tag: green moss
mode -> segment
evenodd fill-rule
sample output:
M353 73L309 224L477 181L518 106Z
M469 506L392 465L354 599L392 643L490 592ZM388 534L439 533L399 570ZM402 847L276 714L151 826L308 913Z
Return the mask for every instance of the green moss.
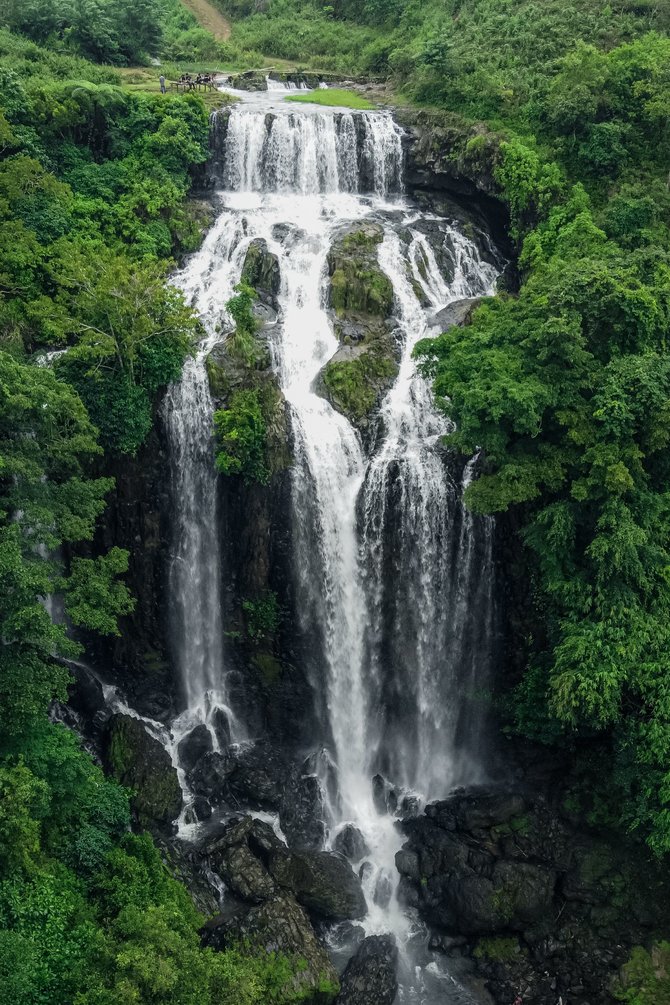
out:
M665 941L653 945L650 952L639 946L633 948L630 958L622 969L618 985L614 990L615 997L628 1005L664 1005L670 1002L670 942Z
M381 270L367 263L363 265L354 258L347 261L341 261L331 277L331 304L338 313L348 311L361 312L386 318L392 311L394 299L392 284Z
M243 599L242 606L245 616L245 625L248 638L254 642L275 635L279 622L279 612L277 594L271 590L266 590L263 594L253 599Z
M363 228L346 235L342 242L342 246L345 250L354 252L361 249L368 251L372 251L383 241L383 233L381 229Z
M230 390L230 380L225 366L210 354L206 360L206 366L211 393L214 398L223 399L227 396Z
M134 791L133 806L141 826L149 826L156 822L163 822L173 819L179 813L182 797L177 774L162 748L157 751L151 748L155 742L147 735L140 721L123 717L113 722L107 748L107 761L112 774L122 784Z
M509 963L514 961L520 952L519 944L517 938L482 938L478 942L473 952L474 957L480 959L484 958L493 962L502 963Z
M360 110L372 110L375 106L360 94L344 89L330 88L306 93L289 95L285 100L300 103L310 103L325 106L345 107Z
M394 376L397 371L395 360L374 351L367 351L352 360L334 361L327 364L323 371L323 380L333 405L353 421L358 422L365 419L376 405L379 382L384 382Z
M525 814L512 818L509 822L510 832L523 836L528 835L531 829L532 820L529 814Z
M507 923L514 917L515 909L515 894L513 890L504 886L495 890L492 896L492 906L495 913L502 923Z
M259 671L266 685L271 686L281 679L283 670L281 662L272 654L267 652L262 652L256 654L253 658L252 662Z

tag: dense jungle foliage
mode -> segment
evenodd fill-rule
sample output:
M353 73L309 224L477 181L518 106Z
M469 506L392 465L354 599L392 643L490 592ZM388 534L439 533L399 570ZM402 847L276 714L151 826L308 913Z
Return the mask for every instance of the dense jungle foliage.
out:
M47 717L51 702L65 698L70 675L65 662L82 650L51 617L43 598L59 592L72 625L103 634L118 633L117 620L135 605L123 580L129 557L119 547L102 554L80 548L91 540L113 482L102 474L107 456L135 454L150 430L159 390L179 375L196 333L196 319L165 278L174 256L197 245L202 230L187 201L193 169L207 157L208 115L199 97L131 92L112 68L84 61L84 54L113 64L154 53L178 16L190 23L178 5L136 2L20 3L4 5L0 18L17 32L0 29L0 640L0 1000L17 1005L112 1005L148 1003L256 1005L294 1000L286 990L294 963L270 955L261 960L236 950L220 953L201 949L198 931L202 921L184 888L171 878L149 836L130 834L130 793L104 776L70 731Z

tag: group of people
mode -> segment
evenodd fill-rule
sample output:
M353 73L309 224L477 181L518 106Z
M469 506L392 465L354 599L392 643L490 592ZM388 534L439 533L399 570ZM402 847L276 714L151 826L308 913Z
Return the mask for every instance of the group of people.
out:
M177 83L178 88L180 85L186 89L194 89L199 85L207 85L212 86L214 83L214 76L210 73L199 73L194 77L188 73L182 73ZM166 77L161 73L159 80L161 93L166 93Z

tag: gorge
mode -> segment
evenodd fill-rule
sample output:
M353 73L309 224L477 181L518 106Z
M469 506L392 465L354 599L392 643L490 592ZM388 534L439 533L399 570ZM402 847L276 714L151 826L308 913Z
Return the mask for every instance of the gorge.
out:
M413 198L404 191L410 135L388 113L288 108L274 89L212 116L210 159L204 171L218 214L201 247L173 278L203 320L203 341L163 400L159 438L171 478L159 493L163 545L153 560L167 588L159 622L140 609L140 620L158 625L151 644L164 653L170 676L134 680L134 704L152 736L165 746L181 787L178 836L168 840L208 913L224 911L205 939L219 949L240 938L307 957L306 992L335 979L324 945L339 970L365 976L366 997L348 997L345 975L341 1001L354 1004L458 1002L504 1002L523 988L529 1000L555 1005L555 988L601 987L612 962L609 935L621 925L618 907L574 974L567 942L548 948L549 919L554 913L586 941L596 886L630 868L601 838L587 838L547 802L557 767L531 767L525 750L503 750L495 724L496 674L508 658L504 579L508 559L492 518L474 516L463 504L463 491L479 476L480 453L465 462L441 444L448 427L411 355L419 340L465 320L479 299L491 294L506 261L485 228L485 209L449 202L441 182L426 204L425 184ZM265 426L262 477L216 474L213 415L232 410L240 394L260 405ZM228 307L241 282L253 292L256 335L241 356ZM323 945L311 933L302 908L307 907ZM277 936L290 916L294 936ZM595 859L605 868L585 878Z

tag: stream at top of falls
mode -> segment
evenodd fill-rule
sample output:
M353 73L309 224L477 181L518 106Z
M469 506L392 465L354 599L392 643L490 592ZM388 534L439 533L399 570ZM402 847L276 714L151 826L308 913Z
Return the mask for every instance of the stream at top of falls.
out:
M207 355L231 326L226 311L252 241L262 239L279 264L278 318L266 331L275 371L289 408L293 438L292 521L295 586L304 629L318 638L319 651L308 670L325 730L322 743L332 770L324 787L329 843L348 822L358 827L369 850L360 866L369 913L361 924L367 934L393 932L400 950L398 1002L422 1005L476 1000L426 947L426 930L399 900L395 856L404 840L396 821L403 811L447 794L454 786L484 780L485 717L480 710L494 652L493 523L467 514L461 494L474 475L475 461L453 470L441 442L448 429L413 361L412 350L421 338L438 332L432 318L450 302L492 293L498 269L452 221L424 215L402 194L403 134L388 113L280 107L255 98L229 112L219 150L220 214L201 246L174 280L202 318L207 336L165 399L163 412L170 450L174 518L170 571L170 623L175 664L181 676L185 710L172 727L172 751L197 723L210 729L215 751L222 744L221 715L227 720L233 742L247 739L228 699L223 645L221 555ZM327 302L328 250L346 226L367 221L382 225L378 262L394 288L393 333L398 347L399 375L381 403L376 435L367 451L357 430L315 390L319 373L339 348ZM347 951L346 925L329 935L333 953ZM179 822L183 837L193 832L187 808Z

